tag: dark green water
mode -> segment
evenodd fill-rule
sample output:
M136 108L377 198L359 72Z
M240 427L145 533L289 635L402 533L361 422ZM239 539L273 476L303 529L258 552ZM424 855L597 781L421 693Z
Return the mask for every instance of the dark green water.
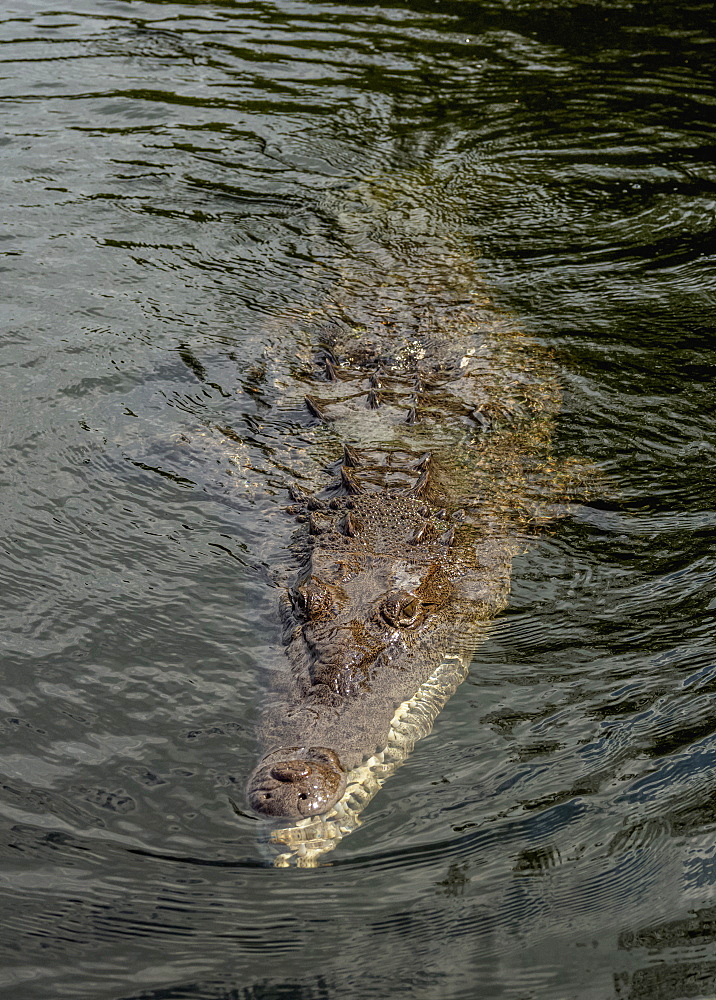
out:
M317 0L200 4L71 0L68 7L9 0L2 16L2 453L1 924L3 996L29 1000L503 998L513 1000L675 1000L716 996L716 597L713 410L716 174L714 11L712 3L420 0L363 6ZM607 475L610 496L576 509L515 562L511 607L432 733L372 804L361 829L339 845L330 865L310 872L269 868L254 823L231 812L254 758L254 722L270 666L279 662L276 576L293 528L285 515L287 472L302 461L306 421L284 401L286 370L305 345L286 316L317 306L346 273L360 271L375 247L397 245L414 232L458 245L519 325L556 354L565 394L554 450L595 462ZM377 224L360 196L367 180L395 205Z

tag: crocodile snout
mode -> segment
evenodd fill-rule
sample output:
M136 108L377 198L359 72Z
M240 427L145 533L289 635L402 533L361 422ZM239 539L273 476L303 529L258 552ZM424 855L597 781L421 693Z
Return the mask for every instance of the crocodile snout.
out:
M293 747L277 749L265 757L250 777L247 789L249 803L254 810L263 815L278 818L299 818L324 813L342 796L346 786L346 774L336 753L328 748L318 747Z

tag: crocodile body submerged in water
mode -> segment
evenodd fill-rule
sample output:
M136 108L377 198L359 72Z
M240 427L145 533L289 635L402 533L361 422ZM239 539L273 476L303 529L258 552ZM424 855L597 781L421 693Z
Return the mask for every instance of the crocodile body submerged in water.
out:
M550 360L479 292L461 260L428 252L411 254L408 265L383 272L368 292L361 281L312 320L312 362L304 405L336 458L322 487L311 493L293 485L290 511L302 525L303 566L282 599L288 669L264 716L260 735L265 753L248 780L248 800L255 813L283 822L272 838L281 851L274 864L311 866L358 824L361 811L390 774L404 760L466 674L474 649L508 599L511 558L536 520L550 474L549 439L560 395Z

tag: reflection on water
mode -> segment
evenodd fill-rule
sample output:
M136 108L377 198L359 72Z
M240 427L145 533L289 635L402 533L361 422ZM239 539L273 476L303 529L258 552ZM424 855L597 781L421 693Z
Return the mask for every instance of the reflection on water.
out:
M3 988L8 997L36 998L361 997L633 998L709 997L716 993L713 926L715 797L713 408L714 20L709 3L402 2L369 7L299 0L246 3L73 2L60 9L17 0L1 16L4 226L2 241L3 667L0 714ZM283 664L275 611L279 588L293 572L285 483L317 474L326 457L295 393L296 377L311 357L310 316L349 276L370 313L385 262L406 261L417 242L422 270L456 249L483 276L496 304L556 355L565 392L555 452L598 464L608 484L603 495L555 524L515 564L510 607L434 730L366 812L364 826L341 844L332 865L306 872L269 869L261 823L232 811L254 756L254 724L272 672Z
M620 935L618 946L628 952L638 949L658 960L652 967L639 969L631 975L616 975L616 997L627 997L631 1000L675 1000L679 997L712 995L716 990L716 962L708 959L716 930L716 910L710 907L693 911L684 919L670 921L633 932L629 931ZM705 884L712 884L714 872ZM699 888L703 891L704 885L702 880Z

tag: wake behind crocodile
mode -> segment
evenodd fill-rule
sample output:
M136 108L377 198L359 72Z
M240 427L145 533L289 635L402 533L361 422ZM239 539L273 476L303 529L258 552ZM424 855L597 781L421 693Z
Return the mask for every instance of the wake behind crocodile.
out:
M328 301L298 320L310 357L294 378L307 420L316 426L316 445L329 460L325 479L310 490L291 482L289 514L299 522L297 574L281 599L287 669L281 672L260 724L261 759L248 780L247 798L254 811L278 824L272 835L276 866L313 866L359 824L365 806L432 727L437 714L467 674L474 651L508 601L512 558L542 521L566 474L550 456L550 438L561 396L553 362L494 305L464 254L437 248L430 231L408 239L382 238L378 267L345 280Z

